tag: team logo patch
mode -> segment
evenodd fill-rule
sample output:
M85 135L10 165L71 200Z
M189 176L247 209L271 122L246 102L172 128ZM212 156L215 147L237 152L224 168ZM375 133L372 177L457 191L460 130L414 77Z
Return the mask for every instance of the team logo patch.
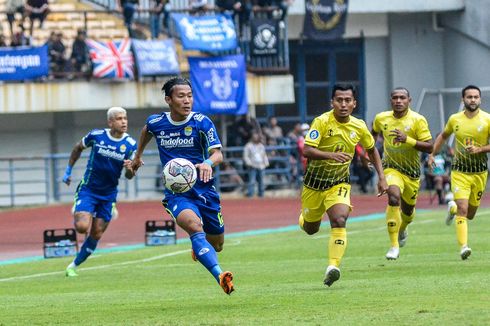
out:
M122 144L120 147L120 152L124 153L126 150L127 149L125 144Z
M186 136L190 136L192 133L192 128L191 126L187 126L186 128L185 126L184 133Z
M313 140L317 139L319 136L319 132L316 130L311 130L309 134L309 137Z
M350 134L350 138L352 139L356 138L357 135L355 131L352 131Z

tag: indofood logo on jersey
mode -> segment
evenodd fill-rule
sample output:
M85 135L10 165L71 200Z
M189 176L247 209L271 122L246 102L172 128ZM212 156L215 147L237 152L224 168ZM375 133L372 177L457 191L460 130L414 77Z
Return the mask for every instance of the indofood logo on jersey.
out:
M194 138L186 138L176 137L178 138L165 139L161 139L160 144L163 147L167 148L186 147L193 147L194 145Z
M119 160L124 160L124 154L118 153L112 150L104 148L99 148L98 153L99 154L100 154L103 156Z

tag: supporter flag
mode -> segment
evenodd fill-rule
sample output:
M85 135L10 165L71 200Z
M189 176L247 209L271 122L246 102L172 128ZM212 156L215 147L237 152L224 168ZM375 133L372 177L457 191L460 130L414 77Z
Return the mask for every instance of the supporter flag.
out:
M9 80L13 81L30 80L45 77L49 74L49 69L48 48L46 45L39 47L6 47L0 48L0 80Z
M184 50L217 51L223 51L236 49L237 45L237 37L233 20L229 14L219 14L199 16L193 16L182 14L172 13L171 15L179 31Z
M90 51L90 55L93 65L93 76L97 78L129 79L134 79L134 60L131 51L131 41L127 37L126 39L119 41L100 42L92 40L88 40L86 41Z
M261 19L255 18L251 23L252 36L251 45L251 54L255 56L272 55L277 55L278 51L278 40L279 42L278 32L279 30L277 20L269 19Z
M332 40L341 38L345 31L345 27L347 12L348 0L305 0L305 13L303 34L308 38L316 40Z
M232 55L234 56L212 57L189 57L190 75L193 89L194 101L194 111L209 114L228 114L239 115L247 113L248 106L246 88L246 77L245 60L243 55Z
M175 47L173 39L169 39L165 40L132 40L132 44L137 67L138 75L140 76L153 76L175 74L179 74L180 71Z

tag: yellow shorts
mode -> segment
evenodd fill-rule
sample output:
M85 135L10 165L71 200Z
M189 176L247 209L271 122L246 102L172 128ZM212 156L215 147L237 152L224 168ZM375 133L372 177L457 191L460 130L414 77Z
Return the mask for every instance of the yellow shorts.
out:
M477 207L480 205L480 201L485 190L486 186L488 172L476 173L466 173L452 170L451 175L451 189L454 195L454 200L461 199L468 199L471 206Z
M348 206L352 209L350 198L351 185L346 183L341 183L323 191L319 190L313 190L303 186L301 198L302 202L302 214L305 222L316 222L321 221L326 211L335 204L344 204Z
M384 169L385 176L388 186L392 186L393 185L399 187L403 201L409 205L415 206L420 186L420 179L412 179L396 170L391 168Z

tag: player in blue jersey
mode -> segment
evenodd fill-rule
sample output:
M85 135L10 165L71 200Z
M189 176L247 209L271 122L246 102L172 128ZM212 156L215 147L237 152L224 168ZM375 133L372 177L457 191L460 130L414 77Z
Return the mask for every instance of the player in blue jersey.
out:
M118 182L123 168L125 168L125 177L130 179L135 175L130 167L132 158L136 149L136 141L127 134L128 122L126 111L120 107L112 107L107 112L107 117L109 129L93 129L74 146L62 181L70 186L72 168L85 148L91 147L91 153L87 163L87 167L84 176L76 190L74 208L74 224L77 231L82 234L89 233L75 259L66 269L66 276L77 276L76 267L85 261L95 250L99 240L111 221L115 208Z
M192 189L187 192L177 194L165 189L165 197L163 203L167 211L181 228L190 235L194 256L215 278L226 294L230 294L234 289L232 281L234 275L228 271L222 271L217 258L217 253L223 249L224 237L224 223L221 213L220 198L214 186L212 177L213 167L219 164L223 159L220 141L213 123L207 116L199 113L192 112L193 102L193 96L191 84L186 78L174 77L166 82L162 89L171 111L150 116L142 130L137 151L132 163L132 167L134 172L143 165L142 155L147 144L155 137L162 165L174 158L185 158L195 164L199 174L198 180Z

